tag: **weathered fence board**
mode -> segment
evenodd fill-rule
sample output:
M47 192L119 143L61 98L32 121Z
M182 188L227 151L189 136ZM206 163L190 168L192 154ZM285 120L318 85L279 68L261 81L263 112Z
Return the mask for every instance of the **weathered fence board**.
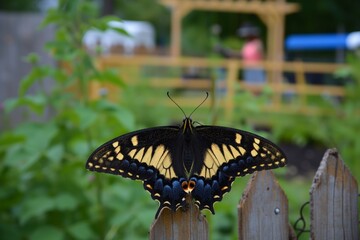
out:
M357 182L341 159L336 149L331 149L326 152L314 178L310 193L311 217L311 239L341 240L342 239L359 239L358 204L358 189ZM264 239L268 240L291 239L296 239L295 234L288 221L288 201L284 192L278 184L272 172L273 171L262 171L254 174L250 180L243 194L238 207L238 239ZM153 224L150 231L150 239L208 239L209 235L207 222L205 218L194 204L190 204L187 211L179 210L175 213L168 209L163 210ZM191 202L190 198L187 202Z
M318 239L336 240L347 239L359 239L358 218L358 207L357 203L358 199L358 188L356 180L351 174L349 170L344 164L339 155L336 149L329 149L326 153L314 178L310 193L311 197L310 201L311 207L311 239Z
M286 196L281 188L278 184L272 172L273 171L262 171L254 174L247 186L246 190L244 192L238 208L239 224L238 228L239 234L239 239L243 240L252 239L289 239L288 214L288 201Z
M189 207L186 211L179 209L178 211L174 212L169 209L163 209L151 227L150 232L150 239L153 240L169 239L176 240L208 240L208 226L207 221L203 215L200 212L197 206L190 202Z

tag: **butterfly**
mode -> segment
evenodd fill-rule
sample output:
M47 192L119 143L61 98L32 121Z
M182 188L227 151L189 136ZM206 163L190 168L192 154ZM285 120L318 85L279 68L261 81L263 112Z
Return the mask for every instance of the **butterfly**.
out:
M282 150L269 140L255 134L245 131L227 127L202 125L196 126L190 117L185 117L180 126L167 126L155 127L132 132L112 139L96 149L87 160L86 166L88 170L118 175L135 180L142 180L144 188L151 194L152 199L157 200L160 205L155 217L157 218L162 208L169 208L175 211L181 207L186 208L186 197L189 193L200 210L207 209L214 213L214 203L222 200L224 194L231 190L231 186L236 177L242 176L258 171L286 166L286 158Z

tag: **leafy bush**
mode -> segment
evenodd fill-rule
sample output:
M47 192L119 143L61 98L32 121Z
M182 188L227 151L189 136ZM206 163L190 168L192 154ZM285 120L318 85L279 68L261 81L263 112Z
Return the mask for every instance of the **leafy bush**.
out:
M32 54L26 58L33 66L32 71L20 82L19 97L7 101L4 105L7 113L19 107L25 108L30 116L35 114L44 119L46 114L51 116L44 120L33 121L26 119L14 129L7 130L0 135L0 180L3 184L0 193L0 234L2 239L134 239L147 236L148 228L156 210L156 205L145 191L138 191L141 185L134 188L133 182L106 175L99 176L86 171L84 167L87 158L92 150L104 141L128 131L135 129L134 115L127 109L105 99L92 100L89 95L89 87L92 81L102 82L109 81L123 89L124 85L116 73L110 70L100 71L95 68L93 61L82 46L82 37L85 31L92 27L104 29L110 17L98 19L96 8L88 1L60 1L58 9L50 9L42 25L56 24L55 39L45 47L58 63L59 67L38 64L38 55ZM40 88L34 95L27 92L35 83L42 87L45 81L52 81L53 86L50 91ZM142 216L137 216L140 208Z

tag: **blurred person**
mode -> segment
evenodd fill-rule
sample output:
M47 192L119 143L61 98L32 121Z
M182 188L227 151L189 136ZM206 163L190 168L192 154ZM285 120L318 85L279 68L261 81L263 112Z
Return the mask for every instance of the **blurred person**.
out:
M266 79L265 73L263 69L258 65L264 58L264 53L263 44L260 38L260 33L259 28L249 23L244 23L237 31L237 35L245 41L242 48L240 52L225 48L221 46L217 45L215 50L225 57L230 58L240 58L244 60L245 66L243 70L243 78L245 82L253 84L261 84L265 83Z

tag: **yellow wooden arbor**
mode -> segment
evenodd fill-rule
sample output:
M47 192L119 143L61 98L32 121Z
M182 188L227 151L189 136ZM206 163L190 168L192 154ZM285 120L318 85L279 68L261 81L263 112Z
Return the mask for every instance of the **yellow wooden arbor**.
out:
M288 14L293 13L299 10L298 4L292 3L288 3L284 0L160 0L161 3L171 9L172 18L171 35L171 57L179 57L181 54L181 24L182 20L190 11L197 10L224 12L230 12L255 14L263 21L267 28L267 60L272 61L283 61L283 46L284 38L285 16Z
M157 0L171 9L172 17L170 55L163 56L145 55L137 55L129 57L118 55L101 56L97 60L97 65L100 69L113 68L121 69L121 75L125 82L135 85L141 77L139 75L141 68L145 66L178 69L193 67L200 68L225 69L226 77L219 88L226 89L226 94L217 97L224 111L225 119L232 119L232 114L236 108L235 95L241 91L246 91L258 93L266 88L271 89L272 93L269 97L269 101L261 110L265 112L278 112L300 114L330 114L332 110L312 106L308 100L308 96L328 96L345 97L345 90L342 86L330 85L319 86L307 82L305 74L310 73L317 73L330 74L344 66L339 64L323 63L314 63L298 61L290 62L284 61L284 53L283 48L284 38L285 18L287 14L293 13L299 10L298 4L288 3L284 0ZM256 14L264 23L267 28L266 52L266 59L259 64L267 73L267 84L259 85L250 84L238 78L240 72L245 66L244 61L237 59L223 59L216 61L212 59L181 56L181 21L189 12L195 10ZM216 91L214 81L199 81L199 79L188 79L184 81L182 76L177 76L163 74L159 76L145 76L150 87L170 89L195 89L207 91ZM195 109L194 103L201 102L203 98L194 100L197 96L188 95L177 102ZM95 84L90 89L92 97L100 97L98 89L105 87ZM294 83L285 82L284 73L294 74ZM281 97L290 94L296 101L287 102ZM117 88L104 86L111 92ZM215 101L207 101L212 106Z

